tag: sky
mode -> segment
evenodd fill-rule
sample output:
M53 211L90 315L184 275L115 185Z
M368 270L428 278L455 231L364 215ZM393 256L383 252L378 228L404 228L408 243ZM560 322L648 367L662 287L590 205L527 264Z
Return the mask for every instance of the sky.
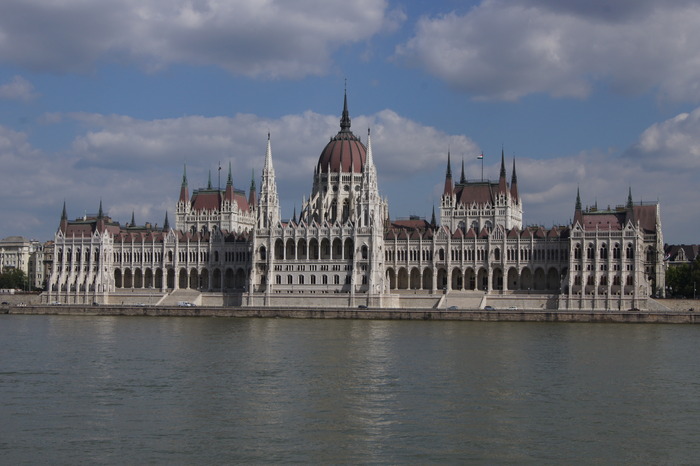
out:
M14 234L44 241L54 238L64 202L70 219L96 213L100 204L115 221L162 224L167 210L172 225L185 164L190 191L205 187L211 170L213 186L224 186L230 163L234 187L247 190L253 177L258 188L269 131L283 218L289 218L311 192L314 167L328 140L338 132L345 90L354 133L365 141L369 128L381 195L388 199L391 218L430 215L439 208L449 150L453 173L459 174L463 160L468 180L481 179L482 166L476 155L483 153L483 177L496 180L503 151L509 176L515 158L525 224L564 225L572 220L577 188L584 206L613 207L625 203L630 189L635 202L659 202L665 243L700 243L699 188L700 156L700 1L686 0L442 0L3 0L0 4L0 239Z

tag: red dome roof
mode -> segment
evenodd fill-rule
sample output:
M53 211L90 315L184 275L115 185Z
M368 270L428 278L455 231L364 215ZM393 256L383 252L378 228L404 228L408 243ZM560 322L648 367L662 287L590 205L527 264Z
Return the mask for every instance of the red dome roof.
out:
M336 172L348 172L361 173L364 166L366 158L366 148L350 129L351 124L347 108L347 96L345 96L343 113L340 122L340 130L335 137L331 138L330 142L326 145L319 158L317 169L319 173Z

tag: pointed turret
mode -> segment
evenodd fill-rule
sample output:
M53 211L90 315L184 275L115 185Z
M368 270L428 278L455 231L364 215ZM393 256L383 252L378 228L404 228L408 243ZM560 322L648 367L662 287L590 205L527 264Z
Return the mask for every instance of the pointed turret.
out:
M186 169L186 165L185 165L183 170L183 174L180 194L179 199L179 201L186 204L189 200L188 185L187 180Z
M504 155L504 150L502 149L501 165L499 179L499 187L498 189L499 193L506 193L507 191L506 173Z
M98 212L96 228L98 232L102 233L105 229L105 222L103 208L102 204L102 200L100 199L99 209Z
M261 190L258 213L261 227L274 227L280 222L280 211L279 200L276 187L275 175L272 158L270 132L268 135L266 153L262 176Z
M574 224L578 223L582 225L583 224L583 220L582 205L580 195L580 190L577 186L577 192L575 208L574 221L573 219Z
M208 178L207 189L211 190L212 188L211 171L211 169L209 169Z
M164 232L168 232L170 229L168 217L168 213L166 210L165 218L163 226L163 230Z
M234 200L234 193L232 177L232 172L231 163L229 160L229 166L228 175L225 192L224 197L224 202L228 201L229 203L233 204Z
M453 183L452 179L451 166L450 151L448 150L447 166L446 173L444 189L443 195L453 195Z
M464 157L462 157L461 170L461 174L459 183L463 185L466 184L466 180L464 164Z
M251 169L251 181L250 185L248 203L251 209L255 208L257 204L257 197L255 181L254 174L254 169Z
M628 197L627 201L626 208L629 209L633 208L633 200L631 191L631 187L630 185L628 192Z
M65 234L66 233L68 224L68 220L66 208L66 204L65 200L64 200L59 229L59 230Z
M628 189L628 197L626 205L627 215L627 221L632 222L633 224L635 223L634 204L631 191L631 185Z
M517 185L517 176L516 171L515 158L513 158L512 176L510 189L511 197L514 203L518 203L519 201L519 195Z
M437 227L437 225L435 211L435 207L433 204L432 211L431 223L431 227L434 231Z
M135 226L135 214L133 210L132 211L132 215L130 223L130 226L133 227Z
M369 127L368 129L367 144L367 148L365 166L363 171L367 171L368 168L374 166L372 150L371 141L371 133Z

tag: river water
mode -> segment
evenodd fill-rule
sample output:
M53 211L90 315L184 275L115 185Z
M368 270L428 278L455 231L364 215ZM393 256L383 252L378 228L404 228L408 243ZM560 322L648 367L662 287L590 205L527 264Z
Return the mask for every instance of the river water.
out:
M0 315L0 456L3 464L230 464L234 463L375 464L459 463L464 464L679 464L700 462L700 327L689 325L363 321L339 320L30 316Z

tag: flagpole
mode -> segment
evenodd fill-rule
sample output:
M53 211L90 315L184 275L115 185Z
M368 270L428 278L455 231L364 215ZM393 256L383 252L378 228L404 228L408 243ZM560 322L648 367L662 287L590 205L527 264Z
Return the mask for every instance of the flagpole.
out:
M485 181L484 180L483 170L483 166L484 162L483 161L484 157L483 152L477 157L481 160L481 182Z

